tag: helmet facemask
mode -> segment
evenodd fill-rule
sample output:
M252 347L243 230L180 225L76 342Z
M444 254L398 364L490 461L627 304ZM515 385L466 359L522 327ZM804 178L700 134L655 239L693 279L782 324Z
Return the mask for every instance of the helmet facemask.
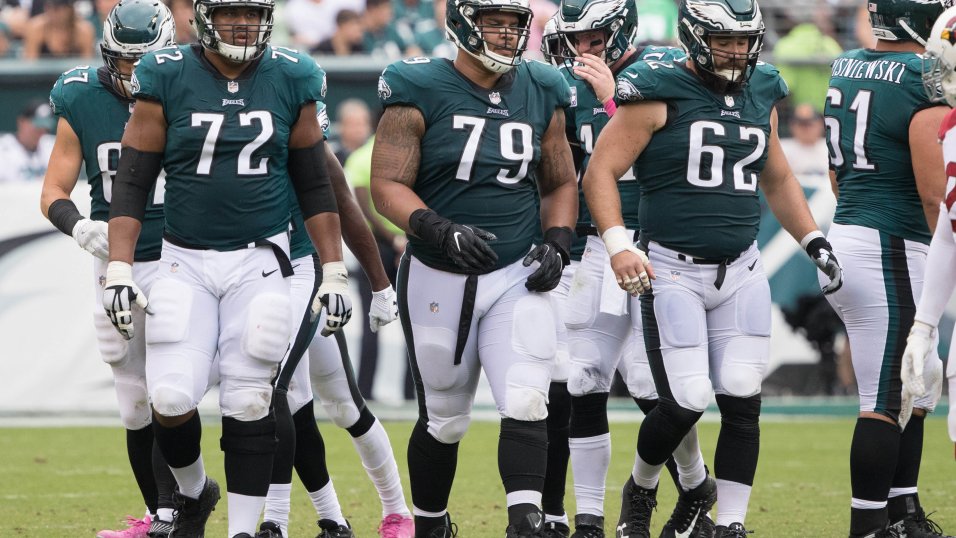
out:
M203 47L219 54L231 62L242 63L256 59L262 54L269 42L273 26L274 3L270 0L254 1L234 1L228 2L197 0L194 5L195 18L194 23L200 41ZM260 10L260 19L258 24L245 22L228 24L213 22L215 12L227 8L254 8ZM223 35L232 35L235 42L236 33L244 33L249 37L256 36L252 40L242 44L231 43L224 39Z
M945 102L952 106L956 103L956 8L950 8L941 15L928 35L925 52L922 56L922 75L924 90L931 101L938 102Z

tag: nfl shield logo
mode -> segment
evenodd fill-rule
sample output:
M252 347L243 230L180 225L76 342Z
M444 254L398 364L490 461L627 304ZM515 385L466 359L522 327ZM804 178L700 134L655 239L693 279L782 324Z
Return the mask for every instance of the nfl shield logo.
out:
M238 82L234 81L229 81L227 84L227 90L228 92L233 94L238 92L239 90L239 86Z
M725 95L725 102L729 107L733 107L735 103L734 99L733 97L729 95Z
M681 271L671 270L670 273L670 278L675 281L679 280L681 276Z
M431 302L429 306L430 311L433 313L438 313L439 311L439 304L436 302Z
M496 92L491 92L489 95L489 99L491 103L497 105L501 103L501 97L499 92L495 91Z

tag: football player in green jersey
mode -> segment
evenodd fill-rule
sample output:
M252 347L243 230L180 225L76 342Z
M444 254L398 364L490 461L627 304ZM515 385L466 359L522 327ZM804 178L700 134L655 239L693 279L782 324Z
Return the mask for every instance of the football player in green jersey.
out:
M269 484L275 446L275 420L270 408L273 380L291 335L289 238L289 191L294 189L306 226L323 262L323 282L312 305L312 316L327 309L326 332L335 332L351 315L336 204L328 176L322 131L317 120L316 102L324 97L325 79L314 60L295 51L270 46L274 0L194 0L194 23L201 44L161 49L142 57L130 82L137 103L125 133L110 215L110 260L102 303L113 323L127 339L136 331L131 319L133 307L147 309L147 383L157 441L177 481L177 510L172 535L201 536L220 495L218 485L205 474L200 448L201 425L196 409L214 367L219 375L222 437L229 504L229 537L254 535ZM167 174L164 237L159 273L149 302L133 280L129 267L148 192L156 180L161 162Z
M325 313L310 321L310 302L321 284L320 261L304 228L297 202L292 199L293 231L291 239L291 256L295 273L292 278L291 297L294 331L287 356L278 375L274 397L278 442L261 531L272 528L287 536L293 466L305 488L320 518L318 522L323 538L353 538L354 534L343 514L326 466L324 442L316 424L313 401L313 385L319 401L334 424L348 431L381 500L383 515L378 531L384 538L414 538L414 525L404 497L400 477L388 435L380 422L368 408L357 386L344 335L338 332L332 338L316 335L316 328L324 323ZM326 146L328 167L340 215L343 238L383 300L374 302L369 311L370 326L374 331L398 318L396 299L373 236L345 178L345 173L330 148ZM319 103L319 123L327 135L329 121L324 103Z
M913 412L908 424L902 410L901 362L906 341L922 291L927 252L946 183L942 154L937 138L940 124L950 109L944 102L931 100L923 90L921 75L924 47L932 25L951 0L870 0L868 6L876 47L846 51L834 61L825 106L831 175L837 206L828 238L838 252L848 277L847 286L827 298L845 322L861 404L850 450L851 501L850 536L896 536L886 525L898 527L906 537L941 536L938 528L927 522L917 494L925 415L934 409L941 391L942 365L935 350L927 359L924 375L931 390L912 402Z
M567 342L571 364L567 387L570 392L574 420L570 426L570 448L576 494L575 538L603 537L604 491L611 450L606 404L614 372L619 370L631 393L646 414L656 405L657 397L645 352L639 313L631 314L627 293L620 289L610 272L605 247L596 232L581 193L576 231L587 243L572 249L572 261L555 293L564 300L562 312L567 328ZM578 177L583 177L596 140L614 112L615 76L637 61L660 62L684 57L684 52L677 48L648 46L638 49L631 45L637 28L637 11L633 0L564 0L554 18L557 38L545 53L556 60L572 89L573 101L566 111L569 139L576 148ZM694 427L676 451L685 485L680 486L678 468L672 457L667 463L679 491L689 494L697 487L714 488L713 478L708 481ZM624 221L632 235L638 228L639 187L631 167L618 181ZM695 532L706 533L713 523L706 514L711 506L677 503L680 508L697 510L702 516L674 512L664 532L685 532L688 522L695 522ZM555 408L553 397L548 410ZM549 464L549 476L554 472Z
M50 103L58 119L57 136L41 194L41 210L57 228L74 238L80 246L94 255L94 280L98 287L106 272L108 255L107 222L122 135L130 116L133 102L129 86L134 63L145 53L174 44L175 24L169 9L154 0L123 0L112 9L106 17L101 48L105 66L99 68L77 67L62 74L51 92ZM129 527L121 531L102 531L96 535L101 538L143 538L149 530L155 536L165 536L172 520L172 494L175 483L158 450L155 455L150 409L142 403L147 401L144 337L139 335L127 342L110 325L104 315L94 317L98 345L104 361L111 366L122 424L125 428L128 458L148 511L146 518L128 518ZM163 216L163 188L158 184L146 212L143 232L137 241L133 264L133 274L144 290L149 291L158 272ZM84 218L70 199L84 161L89 180L92 208L90 218Z
M507 537L540 536L543 524L541 501L547 458L546 402L556 351L557 317L547 293L557 285L568 259L578 201L570 151L564 132L564 108L570 101L569 86L553 66L523 59L532 14L527 0L447 0L446 31L459 50L455 60L415 58L387 66L379 82L379 96L386 108L377 131L372 160L371 192L378 212L409 233L409 245L400 267L398 289L400 315L406 336L419 399L419 418L409 442L408 460L417 538L449 538L455 531L446 507L455 473L458 444L466 432L481 369L486 373L501 419L498 462L508 508Z
M583 181L587 203L606 247L615 277L621 287L640 298L645 344L660 401L640 426L635 465L624 489L618 536L647 537L661 467L705 410L714 392L723 420L714 458L715 488L697 488L681 499L703 507L719 496L716 536L745 537L744 522L755 472L759 447L760 388L769 358L770 292L755 243L759 223L758 178L775 217L795 239L812 239L819 233L800 187L779 145L775 104L788 90L774 67L757 61L765 31L759 8L753 0L684 0L679 7L679 35L688 59L669 62L636 62L617 78L618 109L599 138ZM623 219L617 179L634 164L640 187L640 250L634 244ZM824 291L831 292L841 285L841 270L828 244L820 236L807 250L830 279ZM655 272L662 276L650 287Z

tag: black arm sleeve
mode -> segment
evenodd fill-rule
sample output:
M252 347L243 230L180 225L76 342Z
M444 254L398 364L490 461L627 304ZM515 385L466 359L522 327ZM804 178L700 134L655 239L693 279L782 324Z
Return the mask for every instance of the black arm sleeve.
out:
M163 154L159 152L144 152L125 145L122 149L118 169L114 180L110 210L110 218L126 216L142 221L144 217L149 195L162 168L162 160Z
M337 213L337 205L327 167L324 142L321 141L307 148L289 149L288 158L288 170L304 220L323 212L330 212Z
M79 212L72 200L66 199L57 199L48 207L48 217L51 223L59 230L68 236L72 236L72 231L75 226L83 217Z

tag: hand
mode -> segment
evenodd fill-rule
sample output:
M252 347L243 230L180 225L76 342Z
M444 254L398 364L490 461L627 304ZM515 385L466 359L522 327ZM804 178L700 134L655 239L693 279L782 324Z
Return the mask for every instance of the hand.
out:
M934 344L934 327L919 321L914 321L908 337L902 360L901 376L904 394L908 392L911 397L920 398L926 393L926 387L924 381L924 367L926 358L930 353Z
M351 317L352 305L348 290L348 274L344 262L339 261L322 264L323 278L311 307L311 321L314 322L318 317L323 307L325 307L327 314L325 327L321 331L321 336L328 336L337 331L347 323Z
M527 267L536 261L540 263L539 267L529 276L525 284L526 288L531 291L540 292L550 291L556 287L560 281L564 269L570 262L570 249L573 231L567 227L552 227L545 232L543 244L537 246L523 259L523 266Z
M412 213L409 219L409 226L415 235L441 249L457 267L470 274L482 274L491 271L497 262L497 255L486 242L496 240L496 235L479 228L457 224L440 216L428 209L418 209Z
M619 286L633 297L651 290L650 280L655 278L653 270L645 253L635 247L629 233L623 226L615 226L608 229L601 235L610 258L610 262Z
M382 290L373 292L371 304L369 311L369 323L371 331L375 333L382 327L397 319L398 315L397 302L395 292L391 286L388 286Z
M806 246L806 250L811 259L823 273L829 277L830 283L822 287L823 293L828 295L839 290L843 282L843 272L842 267L833 252L832 245L822 236L814 237Z
M110 261L107 267L103 298L103 305L110 320L114 326L127 341L134 337L134 328L131 309L133 304L139 305L148 314L153 313L148 307L148 299L133 281L132 276L132 268L129 263L118 261Z
M72 236L81 248L101 259L105 260L109 260L108 223L84 218L77 222L74 226L72 232Z
M616 88L615 79L613 74L605 61L594 55L590 54L585 54L574 59L578 64L573 67L574 74L580 77L590 85L600 103L604 103L613 98Z

